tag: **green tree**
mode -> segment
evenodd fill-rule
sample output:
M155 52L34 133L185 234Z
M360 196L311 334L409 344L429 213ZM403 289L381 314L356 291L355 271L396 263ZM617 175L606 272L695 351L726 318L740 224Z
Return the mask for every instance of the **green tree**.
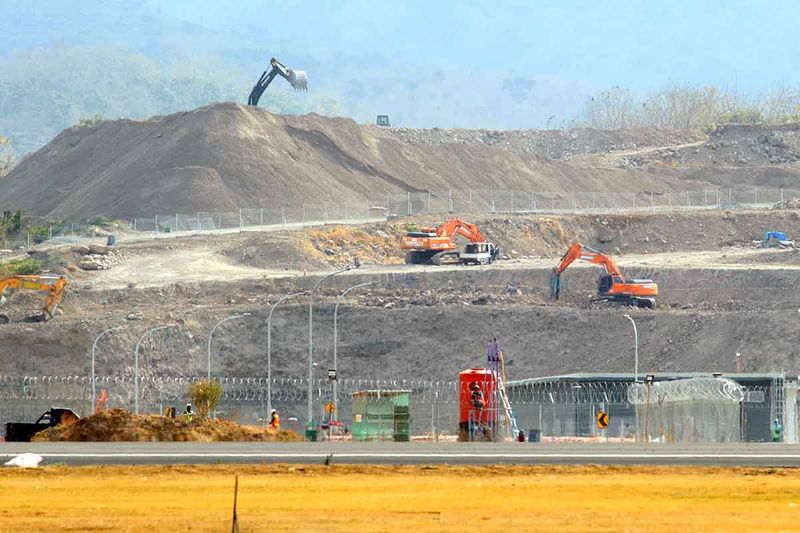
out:
M202 418L207 418L210 413L215 410L221 398L222 392L222 385L216 380L201 380L190 384L188 393L190 398L195 406L198 415Z

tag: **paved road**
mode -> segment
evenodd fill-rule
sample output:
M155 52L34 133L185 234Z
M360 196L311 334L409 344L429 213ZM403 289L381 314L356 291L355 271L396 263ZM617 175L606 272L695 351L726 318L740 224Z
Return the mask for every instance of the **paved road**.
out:
M626 465L783 466L800 467L800 445L774 444L682 445L654 445L511 443L276 443L0 443L0 458L2 462L19 453L34 452L44 456L43 464L165 464L236 463L322 463L330 455L332 463L365 464L607 464Z

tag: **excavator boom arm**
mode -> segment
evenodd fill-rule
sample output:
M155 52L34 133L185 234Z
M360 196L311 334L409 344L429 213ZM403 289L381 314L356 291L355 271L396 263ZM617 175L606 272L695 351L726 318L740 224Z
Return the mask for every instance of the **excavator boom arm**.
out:
M47 293L42 311L45 318L52 318L62 299L67 280L62 276L19 275L15 275L0 280L0 296L5 296L7 292L22 289L32 290Z
M307 90L307 76L304 71L294 70L288 68L275 58L270 58L270 68L263 72L261 76L249 95L248 101L248 105L257 106L261 96L276 76L280 75L290 83L295 90Z
M608 274L612 276L622 276L621 272L619 268L611 257L589 247L584 246L579 243L574 243L564 255L559 263L554 269L554 274L559 275L573 262L578 259L603 266Z
M487 240L476 225L457 218L455 219L447 219L443 225L439 227L437 233L441 236L453 236L457 234L474 243L480 243L487 242Z

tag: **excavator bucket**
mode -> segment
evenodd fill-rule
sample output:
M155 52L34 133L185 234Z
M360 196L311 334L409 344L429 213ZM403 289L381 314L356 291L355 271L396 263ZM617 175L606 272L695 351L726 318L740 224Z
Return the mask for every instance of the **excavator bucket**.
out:
M289 69L288 72L289 76L289 80L292 86L295 90L302 91L307 91L308 87L308 80L306 72L301 70L293 70Z

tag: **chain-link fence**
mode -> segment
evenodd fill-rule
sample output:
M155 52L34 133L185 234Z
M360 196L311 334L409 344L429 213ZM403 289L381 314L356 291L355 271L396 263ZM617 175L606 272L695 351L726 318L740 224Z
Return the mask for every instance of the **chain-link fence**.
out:
M509 383L507 393L518 427L525 432L536 431L543 440L590 439L618 441L635 439L637 428L651 440L667 442L726 442L770 440L770 422L776 396L771 385L726 385L736 394L710 397L706 393L680 397L668 394L677 390L685 392L689 380L659 384L648 400L646 388L632 395L630 382L617 381L567 382L557 381ZM353 421L352 394L361 391L410 391L411 435L437 437L458 434L460 386L458 380L342 379L338 381L337 419L349 424ZM279 411L289 427L303 428L306 421L309 389L307 379L290 377L275 378L269 384L266 378L246 377L218 377L224 390L217 415L235 419L242 423L255 424L267 417L270 404ZM0 423L19 421L33 422L51 406L71 407L81 414L90 413L92 389L90 378L83 376L0 376ZM140 413L156 413L171 405L180 411L187 401L189 384L199 379L192 377L150 377L141 378L139 384ZM133 376L99 376L95 384L97 393L106 388L109 407L134 408L135 387ZM324 405L334 400L332 382L320 378L311 382L312 405L316 421L324 421L331 416L324 411ZM598 428L597 415L602 412L609 414L609 426L604 431Z
M623 192L535 192L516 190L476 189L437 191L419 191L388 195L370 201L332 202L277 208L243 208L230 212L157 213L114 222L108 228L108 220L103 225L107 230L98 229L97 220L84 223L58 223L41 225L21 239L1 241L1 249L29 249L34 245L47 241L79 243L120 230L149 234L164 234L243 230L247 228L272 227L295 228L333 224L353 224L385 221L390 218L415 215L478 214L599 214L621 212L649 212L684 209L745 209L800 208L800 190L738 186L731 188L710 188L679 191Z
M525 214L546 213L603 213L681 209L747 209L789 206L800 197L800 190L751 187L719 188L719 187L681 191L637 192L536 192L516 190L477 189L439 191L419 191L388 195L370 201L312 204L275 209L257 208L242 208L235 212L200 212L189 214L156 214L134 218L126 224L132 231L160 233L231 230L262 226L301 227L315 225L372 222L394 217L430 214L469 213Z

